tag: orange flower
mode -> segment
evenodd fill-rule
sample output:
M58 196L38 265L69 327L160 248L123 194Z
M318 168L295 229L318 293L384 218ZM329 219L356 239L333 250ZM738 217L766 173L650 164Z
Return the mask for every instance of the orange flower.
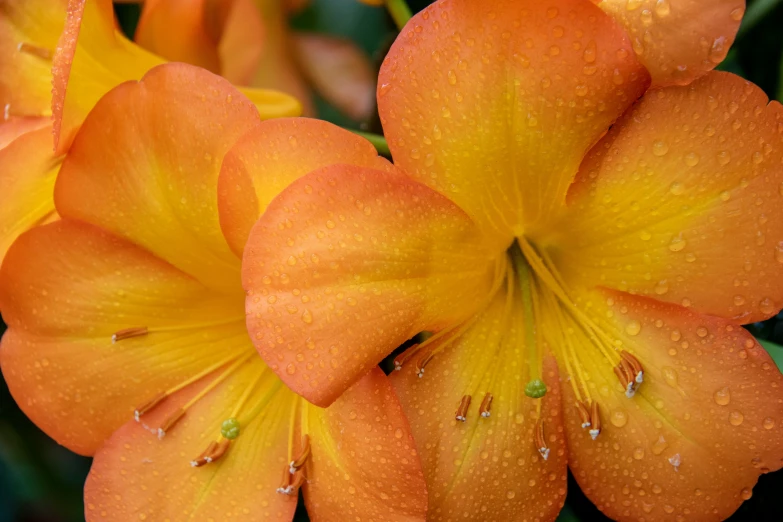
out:
M56 219L52 191L61 160L84 117L103 94L124 81L141 78L149 69L165 61L161 58L145 51L123 37L114 27L112 5L109 0L71 0L70 4L64 0L8 0L0 13L0 103L4 111L4 123L0 124L0 184L0 263L8 248L18 235L36 224ZM288 95L271 91L249 89L244 92L255 101L259 111L266 118L300 114L300 104ZM56 151L52 151L51 134L54 128ZM55 96L52 101L53 63ZM52 128L52 104L55 108Z
M750 83L728 73L710 73L686 87L647 89L650 79L623 30L593 4L577 0L468 2L443 0L414 17L394 45L380 73L378 95L381 117L397 169L386 171L334 164L298 179L272 201L250 234L243 264L248 329L260 354L291 388L319 405L328 405L390 351L423 330L436 333L398 356L394 381L421 452L429 489L429 519L554 520L565 498L567 464L586 493L603 512L616 519L726 518L749 496L758 476L783 465L783 378L767 354L739 324L772 317L783 303L783 109ZM252 216L238 217L223 227L250 230ZM249 156L245 168L259 171Z
M275 0L147 0L134 38L141 46L169 59L195 64L221 74L237 84L276 89L290 94L303 101L305 115L314 114L311 89L317 90L325 99L356 120L367 120L374 111L375 72L366 55L350 41L325 35L289 31L287 15L303 7L302 2Z
M279 138L290 129L275 122L260 123L257 108L225 80L187 64L168 64L152 69L142 80L118 86L99 101L77 133L57 179L55 202L62 220L24 232L11 248L0 271L0 302L8 327L0 351L3 375L20 407L53 439L79 453L96 456L85 489L86 520L225 520L291 520L301 486L309 510L319 519L337 521L359 518L382 520L422 520L426 509L426 487L408 424L386 376L374 369L327 410L314 407L287 389L256 354L245 330L239 258L232 252L220 229L217 201L218 174L225 153L246 132ZM384 166L371 147L360 142L358 149L345 142L332 144L326 158ZM325 134L332 131L328 124L318 123Z

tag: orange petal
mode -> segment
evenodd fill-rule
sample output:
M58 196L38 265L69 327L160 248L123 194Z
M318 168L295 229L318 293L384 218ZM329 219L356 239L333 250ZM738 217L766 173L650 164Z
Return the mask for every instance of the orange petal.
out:
M318 34L298 33L292 38L293 48L298 63L307 79L325 99L354 120L361 121L367 120L373 115L375 107L375 71L369 59L358 46L351 41Z
M654 86L675 85L685 85L717 66L726 56L740 25L745 9L745 0L687 0L683 1L667 0L598 0L597 4L627 30L639 59L650 72Z
M4 149L12 142L24 134L49 126L49 131L51 134L50 118L41 116L42 117L10 117L6 120L0 123L0 150Z
M19 235L34 226L50 219L55 215L53 197L55 179L62 160L54 157L51 151L51 125L42 128L22 134L8 145L0 150L0 265L10 246ZM6 123L2 127L7 127L13 123Z
M63 29L67 0L5 0L0 15L0 101L0 109L4 111L6 120L12 115L21 116L47 116L51 114L51 59L57 44L57 39Z
M232 415L232 409L263 368L261 361L256 359L197 402L161 441L137 422L130 421L117 431L97 453L85 487L85 512L87 521L172 520L239 520L251 522L291 520L297 503L296 497L276 493L280 478L279 473L287 464L289 410L296 397L284 388L263 381L257 387L247 404L266 400L272 404L247 423L239 414L240 433L220 459L198 468L191 466L190 461L200 455L220 433L221 423ZM151 426L157 426L205 385L197 384L175 396L143 418ZM268 376L279 385L280 381L272 375Z
M222 157L238 138L259 122L256 108L225 80L195 66L171 63L151 70L141 81L121 85L102 98L85 121L60 172L55 194L57 208L61 215L94 224L141 245L211 287L233 291L239 286L239 262L222 237L217 208L217 181Z
M493 0L490 10L483 2L445 1L431 5L412 19L395 42L380 71L378 92L379 110L395 163L419 180L451 198L487 230L509 238L511 234L533 233L546 225L563 206L567 190L586 151L645 89L649 81L646 71L635 59L628 39L620 28L593 4L579 0L561 0L554 3L535 0Z
M264 45L265 27L258 8L254 0L224 0L218 3L229 4L223 23L220 41L218 49L221 65L221 74L235 84L246 85L250 83L264 51ZM290 112L287 116L296 115Z
M316 171L296 180L271 203L250 234L243 261L243 284L248 294L246 304L248 329L260 354L290 387L317 405L327 405L401 343L421 330L441 327L467 317L490 288L492 261L506 246L489 246L469 218L447 199L402 174L352 166L338 165Z
M679 306L612 291L599 293L584 294L579 306L587 311L618 348L630 351L642 364L645 375L634 396L628 399L611 369L611 363L588 346L577 346L591 394L601 405L603 430L594 441L582 427L575 408L566 407L570 467L585 494L612 519L672 520L678 517L723 520L750 496L758 475L783 466L783 378L770 357L743 328L723 319L694 313ZM576 399L570 387L564 384L565 405L572 405Z
M228 297L215 294L190 277L134 245L83 223L66 220L37 228L22 235L10 249L0 272L0 308L8 325L0 352L3 375L13 396L28 416L56 441L81 454L92 454L112 432L133 416L133 408L210 366L250 350L243 320L242 300L240 292ZM146 326L148 334L111 343L114 332Z
M152 68L165 62L162 58L147 51L127 40L114 26L112 3L108 0L70 0L65 29L60 39L53 63L53 105L56 151L63 152L68 149L76 132L88 113L102 96L119 84L129 80L139 80ZM283 93L254 89L247 89L242 92L253 100L263 118L300 115L301 107L298 101Z
M392 381L408 416L422 459L429 491L428 520L524 520L554 520L566 498L566 449L560 399L560 387L556 366L551 358L545 359L542 376L549 390L542 400L525 397L524 388L531 377L529 361L530 354L522 338L521 322L512 320L502 292L466 332L452 343L444 345L427 365L423 377L419 378L412 364L393 374ZM538 419L542 419L548 454L545 461L537 446L535 433ZM471 396L463 423L455 419L455 411L464 396ZM480 415L487 394L493 394L488 418Z
M376 150L367 140L336 126L321 120L297 118L270 120L262 123L242 137L224 157L218 182L220 221L223 232L234 252L241 256L252 227L273 199L292 182L310 172L334 164L349 164L384 170L390 167L389 162L378 156Z
M783 107L776 101L767 106L767 99L760 89L733 74L713 72L686 87L672 87L648 93L585 159L578 182L572 187L569 215L559 228L563 236L551 239L566 277L586 285L603 285L688 306L700 312L734 318L744 323L761 320L775 314L783 305L783 278L778 277L783 261L783 143Z
M308 480L304 488L304 495L308 511L314 520L339 522L360 519L408 522L425 519L427 504L427 491L420 462L407 420L389 381L380 369L375 368L327 409L308 406L307 411L312 447L312 465L306 469Z
M220 73L220 61L217 49L218 41L207 27L206 14L206 0L147 0L144 4L134 38L137 43L146 49L168 60L188 63L202 67L216 73Z

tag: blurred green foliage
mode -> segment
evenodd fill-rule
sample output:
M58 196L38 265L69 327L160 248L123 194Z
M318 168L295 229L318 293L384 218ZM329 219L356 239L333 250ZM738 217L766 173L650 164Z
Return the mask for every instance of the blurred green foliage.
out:
M82 486L89 469L89 459L75 455L53 442L32 424L16 406L4 382L0 380L0 522L77 522L83 520ZM772 98L783 100L783 0L750 0L739 37L721 68L738 74L756 83ZM360 4L354 0L314 0L311 5L291 22L295 29L335 34L355 41L372 59L377 69L396 34L394 24L384 10ZM779 497L783 487L783 471L762 476L749 499L730 520L778 521L783 519L783 510ZM569 476L569 492L566 506L559 519L563 522L607 520L580 491L573 478ZM749 330L761 340L780 367L783 363L783 314L768 321L748 326ZM341 125L381 132L377 118L368 122L351 121L321 100L316 101L322 118ZM138 5L122 4L116 6L121 27L128 34L132 34L138 17ZM411 0L410 5L414 13L429 4L429 0ZM301 503L294 520L301 522L308 520ZM6 326L0 322L0 333Z

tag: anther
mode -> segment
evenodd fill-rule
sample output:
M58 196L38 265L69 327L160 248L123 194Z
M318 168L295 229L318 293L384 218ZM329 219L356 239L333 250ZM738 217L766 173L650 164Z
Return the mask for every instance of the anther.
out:
M283 484L277 489L278 493L292 496L296 494L301 486L304 484L305 480L304 472L300 470L293 475L286 473L285 475Z
M418 350L418 344L416 344L411 346L403 352L395 357L393 362L394 364L394 370L398 371L402 370L403 366Z
M113 334L111 339L113 344L119 341L130 338L142 336L146 335L149 331L147 327L143 326L144 327L134 327L120 330Z
M591 405L590 422L591 428L589 431L592 440L597 440L596 439L601 432L602 426L601 422L599 404L594 400Z
M423 378L426 365L431 361L434 356L434 352L432 350L428 350L425 354L416 361L416 367L415 365L416 372L419 378Z
M463 395L460 402L457 410L455 414L455 418L457 421L464 422L466 421L467 413L469 407L472 399L470 395Z
M33 55L45 60L51 60L52 56L52 51L49 49L31 44L24 42L20 42L17 46L18 51L28 54Z
M541 455L544 460L548 460L550 450L546 444L544 433L544 426L543 421L540 417L536 422L534 430L535 444L538 451Z
M289 463L289 473L293 475L304 466L311 452L310 438L309 435L305 434L302 439L302 449L297 457Z
M635 356L624 350L621 353L622 358L628 362L631 367L635 382L640 385L643 381L644 372L641 364Z
M493 400L493 395L490 393L486 393L480 405L479 413L482 418L489 418L491 414L490 412Z
M140 422L140 417L154 408L168 396L165 392L161 392L154 396L151 400L139 407L134 410L134 418L136 422Z
M191 462L191 467L200 467L209 463L215 462L225 455L232 441L228 439L221 439L219 442L215 441L211 442L204 452Z
M165 420L157 430L157 434L159 439L163 439L168 431L185 415L185 410L181 408L178 408Z
M639 385L636 381L635 377L636 373L630 363L626 359L622 359L617 366L613 369L620 382L625 388L625 393L626 397L631 398L634 396L635 392Z
M577 400L575 404L581 421L581 425L582 429L591 427L590 415L590 411L584 403L580 401Z

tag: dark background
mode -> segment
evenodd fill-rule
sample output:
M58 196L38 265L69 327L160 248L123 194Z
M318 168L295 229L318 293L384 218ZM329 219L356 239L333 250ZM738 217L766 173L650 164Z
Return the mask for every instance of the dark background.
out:
M90 465L90 459L77 456L55 443L34 426L15 405L4 383L0 379L0 522L83 522L82 487ZM783 0L751 0L737 40L721 68L738 74L756 83L773 99L783 100ZM291 21L296 29L336 34L356 41L378 67L396 34L395 26L384 10L363 5L354 0L313 0L312 5ZM783 520L783 503L779 498L783 489L783 471L762 476L753 491L753 497L744 503L730 520L776 521ZM562 522L607 520L585 497L570 476L567 504L560 518ZM783 345L783 314L766 322L747 326L758 338ZM318 107L322 117L341 125L358 127L380 133L377 118L367 122L353 122L319 99ZM138 15L138 5L117 5L118 17L126 33L132 34ZM783 349L769 344L768 349L780 366L783 362ZM425 0L410 0L409 4L415 12L430 3ZM296 517L297 522L309 520L301 508ZM0 322L0 334L6 326Z

